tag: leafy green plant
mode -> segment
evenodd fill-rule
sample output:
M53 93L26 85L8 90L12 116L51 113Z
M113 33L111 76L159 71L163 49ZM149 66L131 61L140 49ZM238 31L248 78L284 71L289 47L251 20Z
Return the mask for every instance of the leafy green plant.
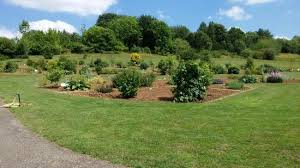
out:
M156 77L157 76L153 73L145 73L147 74L143 74L141 80L141 86L144 87L150 87L152 86L154 81L155 81Z
M116 76L113 80L113 83L115 87L119 90L124 98L130 98L136 96L138 90L141 85L141 81L142 75L141 73L134 69L129 69L125 70Z
M246 75L242 76L239 80L240 82L247 83L256 83L257 81L256 77L252 75Z
M56 83L60 81L60 80L63 76L63 74L64 74L62 70L55 69L51 71L46 74L46 76L47 80L48 80L52 83Z
M241 82L237 81L234 81L227 83L226 86L228 89L239 90L243 88L244 86L245 85Z
M79 74L85 76L87 78L91 77L92 71L91 73L91 69L87 66L84 66L79 70Z
M140 65L140 69L143 70L147 70L149 68L149 64L146 62L141 62Z
M198 101L204 99L207 90L210 83L211 78L211 74L209 69L208 66L200 67L198 64L190 62L184 62L179 65L179 66L173 78L174 83L176 86L173 91L174 96L176 102L193 102Z
M157 67L159 70L161 74L161 75L165 75L167 74L171 75L174 71L176 66L176 62L175 60L171 58L166 58L168 59L160 60L160 61Z
M83 90L89 88L86 82L86 80L84 76L78 75L74 75L70 76L66 83L65 89L72 91L79 90Z
M3 71L7 73L12 73L16 72L19 67L17 63L9 61L4 65Z
M61 56L58 60L58 64L57 62L59 68L65 71L65 75L66 74L68 75L73 73L76 74L76 62L73 60L65 56Z

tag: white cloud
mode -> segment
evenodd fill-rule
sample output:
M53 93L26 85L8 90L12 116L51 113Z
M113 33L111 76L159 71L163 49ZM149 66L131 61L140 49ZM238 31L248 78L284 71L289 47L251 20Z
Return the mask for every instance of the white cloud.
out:
M247 20L252 18L253 17L249 14L242 8L238 6L233 6L233 7L227 10L221 9L220 9L218 14L222 16L225 16L231 18L235 20Z
M5 37L11 39L12 39L19 36L21 34L15 31L10 30L4 27L0 26L0 37Z
M229 2L234 3L242 3L246 5L253 5L262 4L274 2L276 0L229 0Z
M42 20L37 20L39 21L35 21L29 22L30 28L32 30L40 30L45 32L49 30L49 29L53 29L59 31L64 31L71 33L78 32L76 28L74 26L62 21L58 20L59 21Z
M285 36L278 36L278 35L273 38L278 39L282 39L287 40L291 40L289 37Z
M169 17L171 16L167 16L164 11L158 10L157 13L159 19L164 20L171 18Z
M37 10L53 12L64 12L76 14L82 16L93 15L97 15L101 14L106 11L109 7L117 3L117 0L6 0L8 3L25 8L35 9Z

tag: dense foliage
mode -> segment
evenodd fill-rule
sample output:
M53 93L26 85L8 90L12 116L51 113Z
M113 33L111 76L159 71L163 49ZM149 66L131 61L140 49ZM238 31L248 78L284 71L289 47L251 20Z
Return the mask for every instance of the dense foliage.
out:
M177 102L193 102L201 100L206 96L206 92L210 83L211 79L211 75L208 66L204 66L200 67L198 64L191 62L182 62L177 69L177 70L173 77L173 81L176 86L173 91L175 100Z

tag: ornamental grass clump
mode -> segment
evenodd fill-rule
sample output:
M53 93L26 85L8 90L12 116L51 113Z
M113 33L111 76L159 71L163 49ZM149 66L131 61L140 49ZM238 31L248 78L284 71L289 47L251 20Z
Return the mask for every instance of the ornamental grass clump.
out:
M272 72L268 74L267 77L267 81L266 79L267 83L283 83L283 79L282 75L278 72Z

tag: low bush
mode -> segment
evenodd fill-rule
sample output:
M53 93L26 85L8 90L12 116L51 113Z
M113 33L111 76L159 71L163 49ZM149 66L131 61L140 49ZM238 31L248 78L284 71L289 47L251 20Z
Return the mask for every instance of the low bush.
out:
M117 62L116 65L117 68L127 68L127 66L122 62Z
M35 68L39 69L37 70L42 70L43 71L47 70L47 60L43 58L39 58L41 59L38 59L35 65Z
M226 70L225 67L224 67L221 65L214 65L212 68L213 72L216 74L226 74Z
M88 82L88 86L89 86L91 90L101 93L111 93L113 90L112 83L100 77L95 77L91 79Z
M136 96L138 90L141 85L141 81L142 75L141 73L134 69L127 69L120 73L113 79L113 83L115 87L119 90L124 98L130 98Z
M224 84L224 81L221 79L213 79L213 82L211 83L216 84Z
M240 73L240 69L238 67L232 66L228 68L228 74L239 74Z
M34 67L35 66L35 62L31 59L27 59L26 64L26 65L30 67Z
M247 83L257 83L257 80L255 76L251 75L246 75L242 76L239 80L240 82Z
M79 60L78 65L84 65L85 64L84 60Z
M63 76L64 72L60 70L56 69L55 69L51 71L46 74L46 76L47 80L48 80L52 83L56 83L60 81Z
M268 60L274 60L276 55L276 51L273 49L264 49L263 52L263 59Z
M175 60L171 58L166 58L168 59L160 60L160 61L157 67L159 70L161 75L165 75L167 74L172 75L172 74L175 70L176 66L176 62Z
M109 75L118 74L121 70L117 68L110 67L102 69L101 74L108 74Z
M211 78L211 74L208 66L205 66L201 67L197 64L192 62L182 62L177 69L176 73L174 74L173 79L175 86L176 86L173 91L174 97L176 102L193 102L201 100L206 96L206 92L210 83Z
M141 78L141 86L144 87L150 87L152 86L154 81L155 81L156 77L157 76L153 73L145 73L147 74L143 74Z
M100 75L102 72L103 68L105 68L109 66L110 65L106 62L98 58L94 63L95 70L98 75Z
M234 81L227 83L226 86L228 89L239 90L243 88L244 86L245 85L241 82L237 81Z
M16 72L19 67L17 63L9 61L7 62L6 63L3 68L3 71L7 73L12 73Z
M242 51L240 55L245 58L252 58L254 54L254 52L250 49L246 49Z
M144 62L140 63L140 69L143 70L147 70L149 68L149 64L147 62Z
M71 75L67 80L66 84L65 89L72 91L79 90L84 90L88 88L89 88L86 82L86 80L84 76L78 75Z
M64 70L65 74L67 74L68 75L74 73L75 75L77 71L76 69L76 65L77 65L75 61L65 56L61 56L58 60L57 64L60 69Z
M79 70L79 74L85 76L86 78L90 78L92 74L91 70L88 66L84 66Z
M277 72L273 72L269 74L268 74L266 79L267 83L283 83L283 78L281 74Z

